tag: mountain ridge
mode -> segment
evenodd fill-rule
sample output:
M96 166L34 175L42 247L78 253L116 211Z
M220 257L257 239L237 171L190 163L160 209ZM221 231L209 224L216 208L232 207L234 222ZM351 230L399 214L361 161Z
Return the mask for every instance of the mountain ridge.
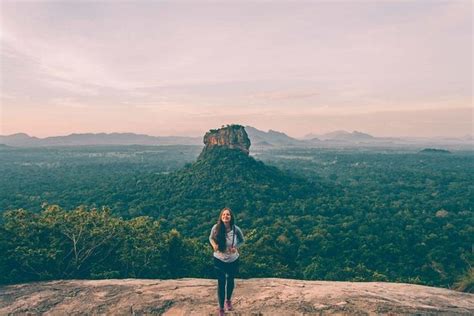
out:
M0 143L11 146L24 147L70 146L105 145L174 145L178 144L183 145L199 145L203 142L201 137L167 136L152 136L143 134L127 133L74 133L64 136L52 136L44 138L39 138L23 133L17 133L12 135L0 136Z
M296 147L369 145L382 146L401 146L405 145L412 146L423 145L421 144L473 145L473 139L471 135L466 135L460 138L438 137L429 138L425 137L379 137L358 131L349 132L341 130L318 135L314 134L308 134L302 139L291 137L284 133L270 129L266 132L250 126L245 126L249 138L254 148L262 149L276 147ZM9 135L0 135L0 144L16 147L33 147L66 146L112 145L202 145L202 137L170 136L152 136L144 134L128 133L74 133L64 136L52 136L44 138L40 138L23 133L17 133Z

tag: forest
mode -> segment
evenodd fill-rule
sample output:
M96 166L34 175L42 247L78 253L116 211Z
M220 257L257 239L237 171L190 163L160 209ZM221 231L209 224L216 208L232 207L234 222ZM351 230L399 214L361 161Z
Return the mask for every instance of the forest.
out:
M196 161L202 148L198 146L91 146L87 147L24 148L0 147L0 213L0 251L1 283L16 283L41 280L76 278L147 278L212 277L211 250L207 238L221 208L228 205L236 213L236 221L247 239L242 248L240 278L275 277L314 280L375 281L416 283L472 291L473 286L474 186L474 151L454 151L448 154L407 149L373 148L369 149L277 148L252 152L250 157L234 150L217 150Z

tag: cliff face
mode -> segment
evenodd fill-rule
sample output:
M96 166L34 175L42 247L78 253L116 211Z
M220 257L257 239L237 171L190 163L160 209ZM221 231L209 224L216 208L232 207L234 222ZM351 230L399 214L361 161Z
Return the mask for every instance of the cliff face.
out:
M268 278L260 279L236 280L236 286L233 297L234 311L225 315L367 315L474 315L474 294L462 293L446 289L399 283L306 281ZM38 315L42 314L59 315L215 315L217 310L216 281L204 279L154 280L127 279L123 280L77 280L41 282L0 287L0 315Z
M251 145L250 140L246 132L244 127L239 125L229 125L219 129L211 130L205 134L203 141L204 141L205 147L202 152L201 156L210 150L216 147L224 147L232 149L238 149L248 155L250 146Z

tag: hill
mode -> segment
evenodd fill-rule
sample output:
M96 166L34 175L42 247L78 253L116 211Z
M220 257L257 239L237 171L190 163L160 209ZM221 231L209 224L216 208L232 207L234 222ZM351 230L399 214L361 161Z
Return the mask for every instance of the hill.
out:
M201 139L198 137L182 137L174 136L158 137L140 134L128 133L94 133L72 134L65 136L57 136L42 138L32 137L24 133L20 133L6 136L0 136L0 143L12 146L21 147L65 146L78 146L101 145L172 145L176 144L187 145L197 145L201 143Z
M206 145L196 161L164 177L156 177L150 185L154 187L157 199L162 202L158 210L166 210L165 214L152 213L146 215L166 215L173 214L173 218L192 209L219 209L224 206L228 206L237 211L245 209L252 209L255 213L250 217L253 217L268 206L255 207L254 201L265 201L269 203L290 203L295 200L317 192L316 187L304 179L289 174L255 159L249 155L250 143L244 128L237 124L214 131L223 135L214 138L205 136ZM199 213L197 219L210 215Z
M441 149L430 148L426 148L422 150L418 153L429 154L450 154L451 152L447 150Z
M187 201L197 208L207 205L208 208L221 207L225 204L237 209L244 208L247 202L254 200L261 200L279 202L300 196L306 192L304 187L310 184L306 181L283 172L275 167L269 166L237 150L225 148L213 148L195 162L161 179L156 184L158 197L170 199L165 203L171 206L178 201Z
M339 131L336 131L317 136L319 139L327 141L361 141L365 141L376 140L377 138L371 135L364 133L356 131L354 131L351 133L341 130L337 130Z
M333 315L349 314L353 315L380 314L466 315L474 313L474 295L443 289L424 286L395 283L371 282L354 282L306 281L283 279L258 279L238 280L234 294L234 312L226 312L226 315ZM144 315L214 315L216 311L216 281L207 279L148 280L144 279L126 279L124 280L79 280L43 282L0 287L0 314L37 314L68 315L73 314Z
M261 146L305 146L306 142L290 137L284 133L272 130L270 130L267 132L262 131L250 126L246 126L245 129L249 137L254 145Z

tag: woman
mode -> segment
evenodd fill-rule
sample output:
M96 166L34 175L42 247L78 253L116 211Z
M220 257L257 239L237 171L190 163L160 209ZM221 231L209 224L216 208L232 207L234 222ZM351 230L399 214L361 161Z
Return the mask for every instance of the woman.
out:
M209 240L214 250L213 256L214 264L218 282L218 286L219 316L224 315L224 298L227 311L233 310L231 300L234 287L234 277L238 271L239 257L238 247L244 242L244 238L242 232L238 226L234 224L234 216L230 208L227 207L221 210L217 223L212 228L209 238Z

